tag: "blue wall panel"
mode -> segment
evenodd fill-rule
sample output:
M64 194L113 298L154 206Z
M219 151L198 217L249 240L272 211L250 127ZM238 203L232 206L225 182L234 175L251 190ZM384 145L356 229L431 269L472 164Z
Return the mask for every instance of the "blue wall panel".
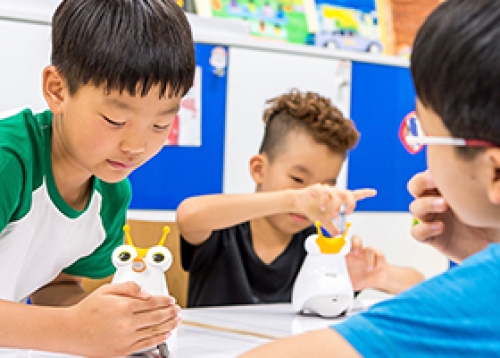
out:
M351 111L351 116L361 134L359 145L350 154L348 173L348 188L372 187L378 190L378 195L374 198L361 201L357 207L357 211L407 211L411 198L406 188L407 182L412 175L426 168L424 152L414 155L409 154L401 144L398 136L399 126L404 116L415 107L415 94L409 69L405 68L367 63L353 62L352 78Z
M195 44L196 64L202 67L202 88L201 99L202 103L201 118L201 147L185 147L165 146L158 155L132 173L130 177L133 193L130 209L148 209L175 210L180 202L187 197L195 195L222 192L224 147L226 95L226 76L220 77L215 75L209 62L210 55L214 45Z

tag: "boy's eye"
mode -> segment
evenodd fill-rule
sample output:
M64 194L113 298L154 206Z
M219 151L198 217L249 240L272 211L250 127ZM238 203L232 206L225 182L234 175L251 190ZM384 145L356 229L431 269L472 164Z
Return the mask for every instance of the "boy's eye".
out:
M104 120L112 125L117 126L121 126L125 125L125 122L120 122L114 121L107 117L101 114L101 115Z
M304 180L298 177L292 176L291 175L291 179L297 183L301 183L300 184L304 183Z
M161 130L165 130L169 128L171 124L172 123L168 123L164 125L159 125L155 124L154 127L156 129Z

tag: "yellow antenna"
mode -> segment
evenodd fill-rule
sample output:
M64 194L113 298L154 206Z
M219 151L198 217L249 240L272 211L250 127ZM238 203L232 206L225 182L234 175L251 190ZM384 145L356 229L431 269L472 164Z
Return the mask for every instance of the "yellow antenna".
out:
M321 225L320 221L316 220L314 225L315 225L317 232L318 236L320 237L324 237L324 236L321 229Z
M162 238L161 238L159 243L158 246L163 246L166 239L166 237L169 233L170 232L170 228L168 226L164 226L163 229L163 234Z
M350 221L349 223L348 221L345 226L345 229L341 236L341 238L345 240L346 235L351 225Z
M126 223L123 227L124 233L125 231L125 236L127 244L134 246L133 242L130 235L130 226L127 224Z
M318 233L318 237L316 241L321 253L328 254L334 254L339 253L344 246L346 242L345 238L348 230L352 223L346 223L346 227L344 231L341 236L333 238L324 236L321 229L321 225L319 221L315 221L315 225Z

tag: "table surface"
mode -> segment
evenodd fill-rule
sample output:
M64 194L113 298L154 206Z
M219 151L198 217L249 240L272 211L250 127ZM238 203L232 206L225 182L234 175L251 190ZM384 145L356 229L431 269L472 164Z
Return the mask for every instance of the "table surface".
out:
M333 318L324 318L312 315L299 315L293 311L291 304L261 304L251 305L184 309L181 313L183 321L178 329L175 347L171 353L172 358L216 358L234 357L250 349L267 342L280 338L330 326L344 321L347 317ZM21 350L0 349L0 358L7 357L25 358L74 357L67 355L48 352ZM375 302L371 300L355 300L355 304L349 316L364 310ZM152 357L156 355L150 354L143 357Z
M344 321L347 317L333 318L324 318L313 315L299 315L293 311L291 304L265 304L261 305L233 306L187 309L182 311L183 323L179 329L178 346L173 357L221 357L234 357L250 349L267 342L280 338L330 326ZM353 309L348 315L352 315L364 310L375 302L366 300L356 300Z

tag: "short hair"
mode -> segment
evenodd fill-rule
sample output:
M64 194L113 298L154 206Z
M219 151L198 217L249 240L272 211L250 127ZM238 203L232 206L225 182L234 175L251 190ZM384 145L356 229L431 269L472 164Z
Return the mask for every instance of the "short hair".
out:
M282 152L287 137L290 132L300 130L304 131L310 135L316 143L326 145L330 151L344 155L357 144L359 134L351 120L345 118L337 107L335 107L329 99L313 92L300 93L297 89L267 101L268 107L264 112L265 132L259 153L265 153L271 162Z
M454 137L485 140L500 145L500 49L498 45L500 40L500 0L447 0L438 6L426 20L418 32L413 47L411 58L411 71L417 95L424 106L431 109L437 114ZM483 149L473 148L457 148L464 157L472 158Z
M138 94L145 96L153 86L160 86L160 98L165 95L168 87L169 95L184 95L193 84L195 66L194 47L190 25L183 11L174 0L64 0L58 7L53 16L52 23L52 49L51 62L65 78L68 84L70 94L74 95L81 86L91 83L97 87L104 85L108 92L112 90L125 91L134 96Z

